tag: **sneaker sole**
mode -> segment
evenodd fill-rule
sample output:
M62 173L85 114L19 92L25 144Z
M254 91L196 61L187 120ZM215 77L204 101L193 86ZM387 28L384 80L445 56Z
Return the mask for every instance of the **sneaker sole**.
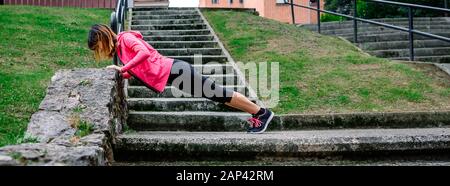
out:
M248 132L251 134L261 134L265 132L271 121L273 119L274 113L272 112L271 116L268 118L267 123L263 129L264 130L262 130L258 132Z

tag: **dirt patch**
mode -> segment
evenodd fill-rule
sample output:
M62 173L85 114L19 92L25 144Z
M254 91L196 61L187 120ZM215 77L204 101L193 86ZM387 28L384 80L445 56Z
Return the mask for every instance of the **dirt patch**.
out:
M435 79L439 81L439 86L450 88L450 75L440 69L434 65L430 64L410 64L413 68L417 70L422 72L430 77L434 77Z
M282 37L281 38L277 38L269 40L268 41L268 48L266 49L282 54L290 54L296 51L297 51L297 47L300 47L295 43L296 42L288 39L289 38Z
M360 70L364 71L369 70L376 70L381 68L382 66L379 64L362 64L360 65L354 65L350 67L350 70Z

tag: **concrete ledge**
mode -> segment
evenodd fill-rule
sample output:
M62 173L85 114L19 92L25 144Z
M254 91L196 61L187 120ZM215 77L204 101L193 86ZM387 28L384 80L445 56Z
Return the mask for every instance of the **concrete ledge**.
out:
M280 126L279 130L306 129L314 129L359 128L416 128L433 127L450 126L450 111L428 111L423 112L391 112L369 113L357 113L312 115L304 114L278 115L273 120L275 126Z
M450 64L435 64L436 67L440 69L446 73L450 76Z
M47 90L47 94L39 107L39 111L32 115L28 128L25 135L27 139L33 139L38 143L28 143L4 147L0 148L0 165L84 165L108 165L114 160L111 145L117 134L122 131L122 126L126 121L126 116L122 113L127 113L124 98L123 84L114 71L101 69L76 69L74 70L59 70L52 78L51 83ZM77 135L78 127L83 124L91 127L91 130L86 130L83 136Z
M400 154L409 155L436 152L448 152L450 148L450 128L433 128L429 129L374 129L352 130L329 130L268 132L260 135L253 135L240 132L141 132L119 136L115 155L119 160L124 159L174 159L179 160L184 159L221 160L243 159L247 160L267 158L271 157L276 158L302 158L311 157L316 158L350 156L355 155L359 156L374 155L391 155Z
M450 126L450 111L437 111L435 112L410 112L388 113L360 113L338 114L316 114L276 115L268 129L270 131L282 131L305 130L356 129L361 129L388 128L392 129L401 128L426 128ZM200 111L194 112L180 111L166 111L162 112L154 111L133 111L129 113L128 122L130 127L136 130L159 131L233 131L246 131L248 124L246 120L251 117L249 114L238 112L214 112ZM134 109L135 105L130 105L130 109ZM177 105L183 107L181 103Z

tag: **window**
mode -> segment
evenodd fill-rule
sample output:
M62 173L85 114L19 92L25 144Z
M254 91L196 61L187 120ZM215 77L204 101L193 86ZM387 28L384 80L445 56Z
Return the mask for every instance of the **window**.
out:
M241 4L244 3L244 0L239 0L239 1Z
M291 2L288 0L276 0L276 3L279 4L284 4L286 2Z
M233 0L229 0L229 4L233 4Z
M212 4L218 4L218 1L220 0L212 0Z

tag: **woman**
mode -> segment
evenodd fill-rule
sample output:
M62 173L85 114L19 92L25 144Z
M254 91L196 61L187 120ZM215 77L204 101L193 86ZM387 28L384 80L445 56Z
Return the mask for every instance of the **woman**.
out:
M192 95L196 95L199 91L203 97L218 102L223 103L231 107L250 113L253 117L249 119L250 125L248 133L262 133L266 130L274 115L269 109L262 108L255 104L239 93L225 88L216 84L211 80L196 72L190 64L184 61L168 58L159 54L153 47L143 40L143 36L138 31L127 31L116 35L108 26L96 24L91 27L88 38L88 45L90 49L94 51L94 56L97 61L104 59L112 58L116 53L124 64L124 67L113 65L106 67L120 72L124 78L129 78L133 76L137 79L141 80L147 87L157 92L163 92L166 85L173 85L175 80L182 80L183 84L177 87L181 90ZM201 82L202 86L198 88L193 86L195 81ZM211 87L211 90L206 90L201 87ZM181 87L184 83L192 86Z

